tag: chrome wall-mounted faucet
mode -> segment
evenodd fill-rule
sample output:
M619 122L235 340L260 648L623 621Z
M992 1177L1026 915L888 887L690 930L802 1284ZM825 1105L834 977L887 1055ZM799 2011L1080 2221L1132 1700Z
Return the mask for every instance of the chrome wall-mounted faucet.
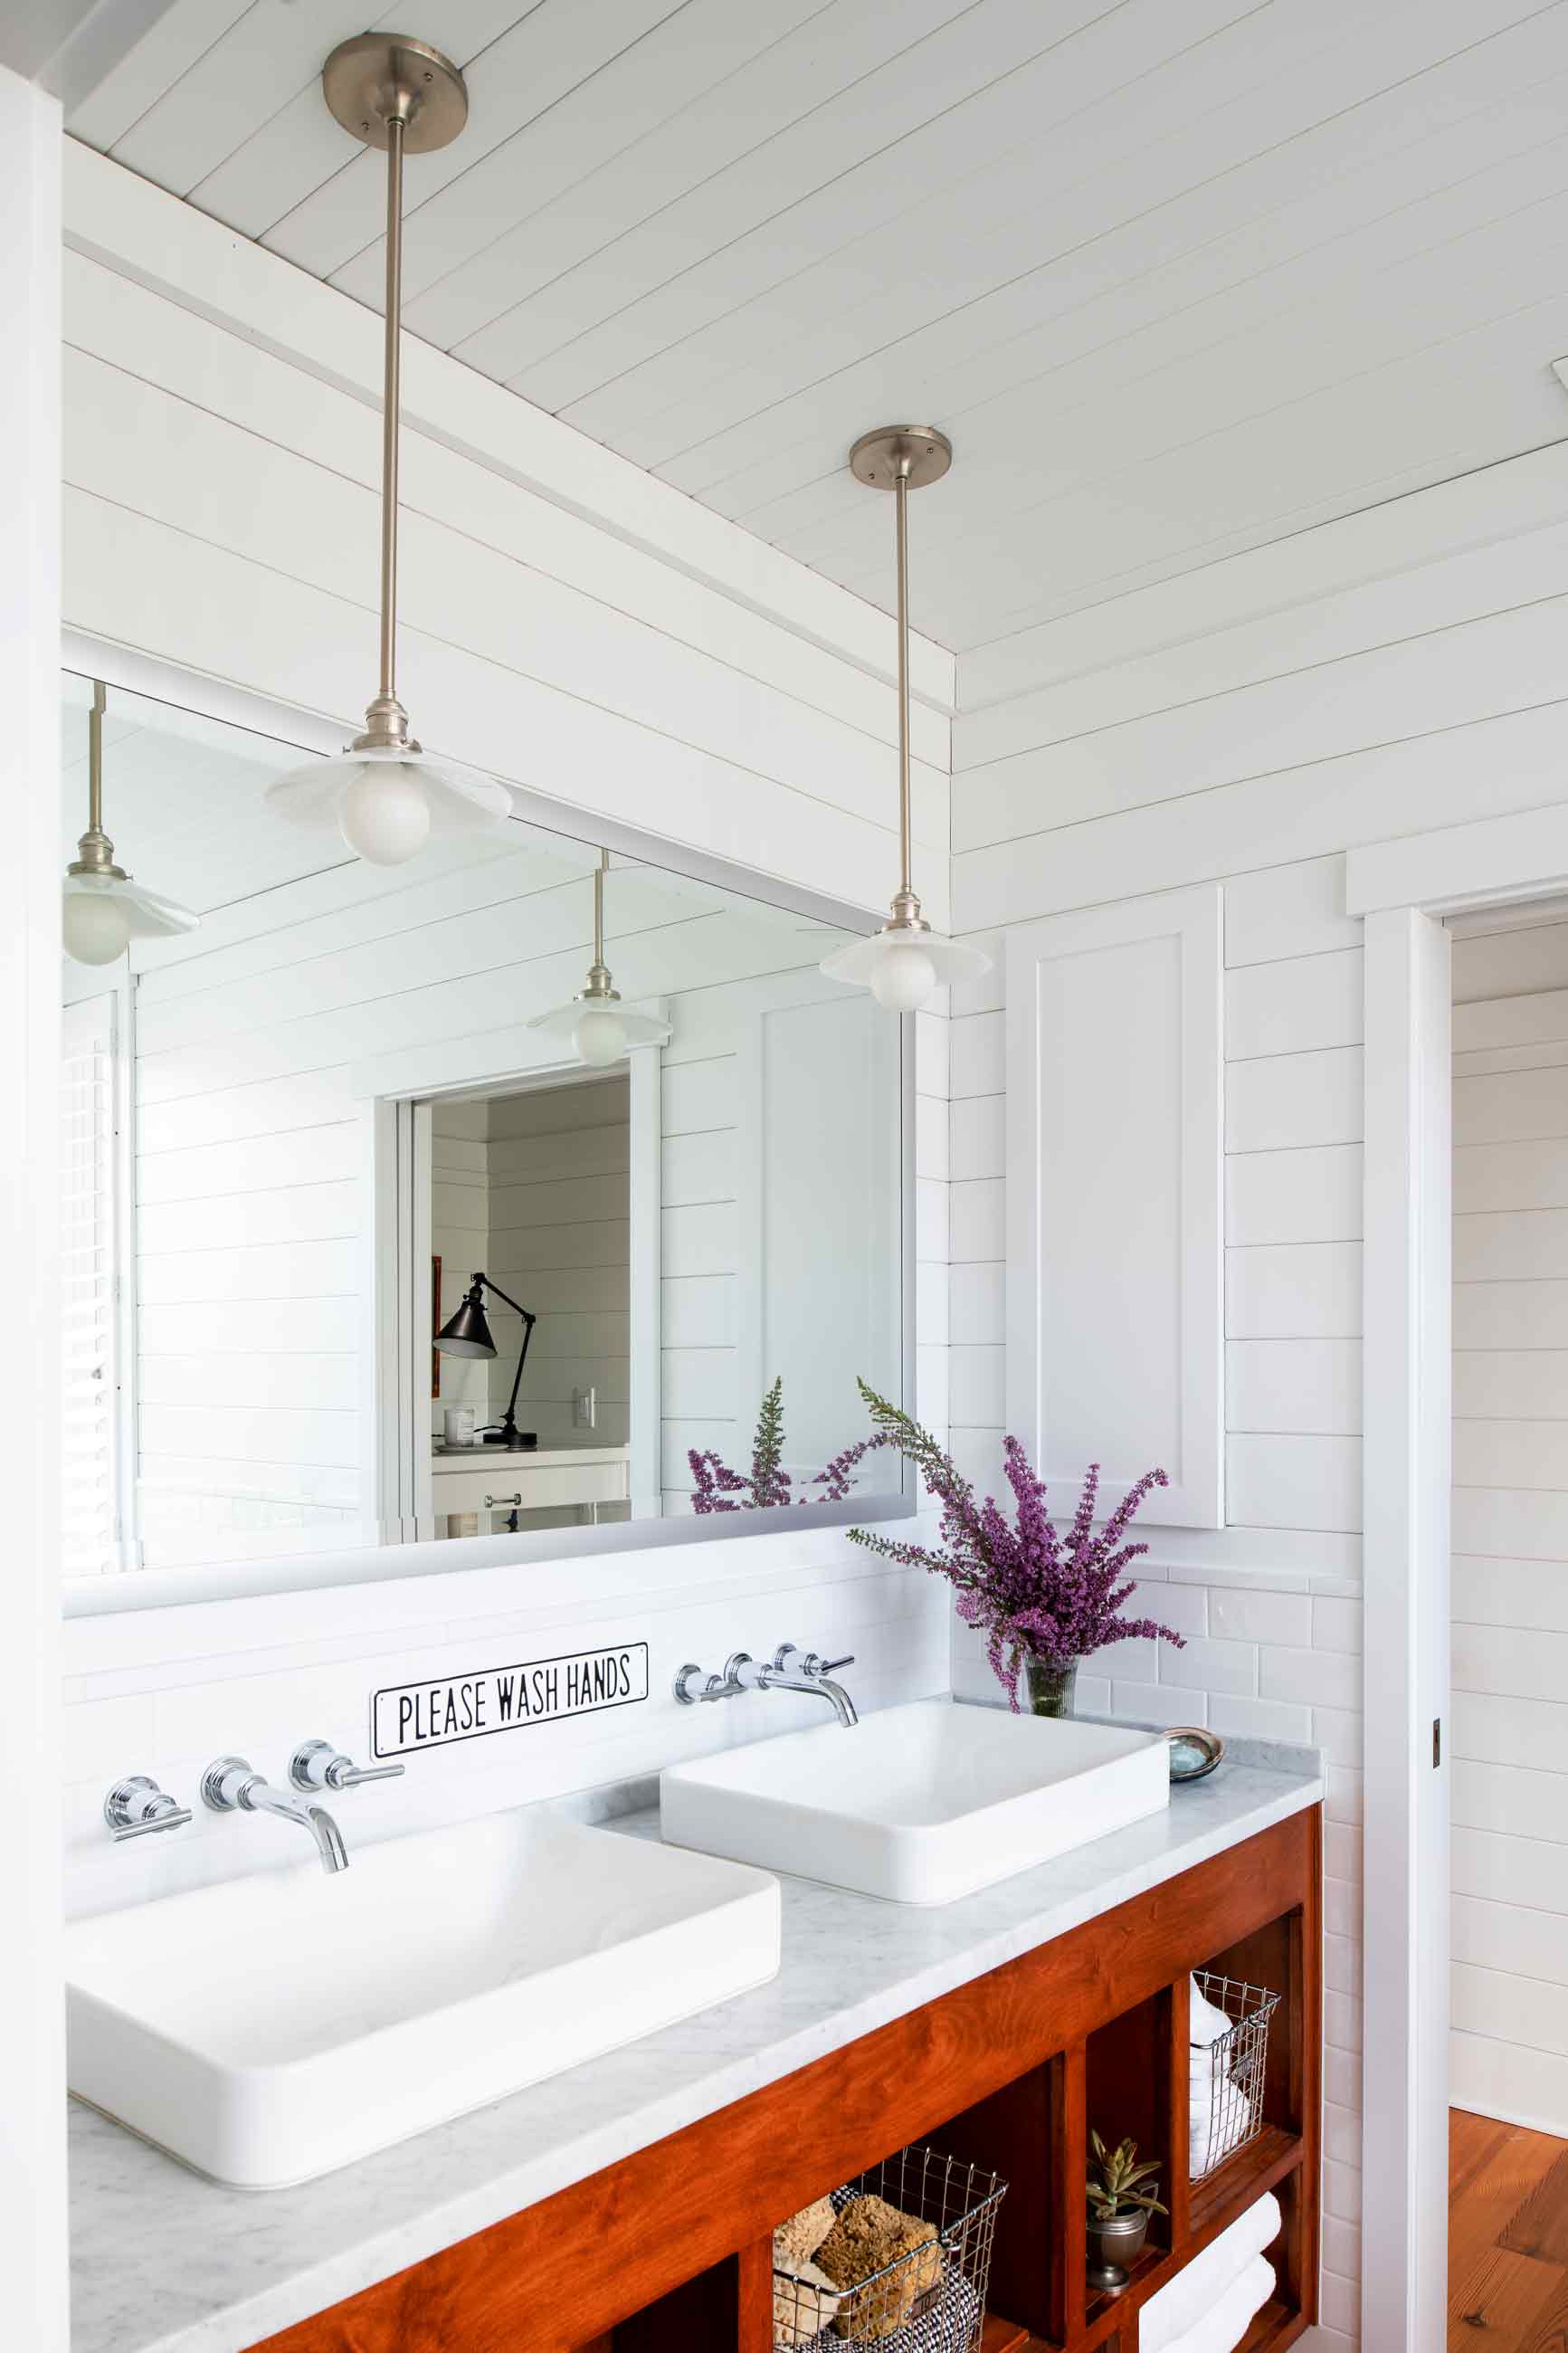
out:
M406 1767L400 1761L366 1768L358 1767L347 1755L334 1749L331 1744L319 1738L302 1743L293 1753L289 1767L289 1779L295 1788L308 1794L323 1789L341 1790L404 1776Z
M227 1755L214 1761L204 1773L201 1787L203 1800L214 1811L264 1812L298 1824L310 1835L324 1871L331 1874L346 1870L349 1860L342 1838L333 1819L322 1807L303 1796L275 1788L243 1758Z
M731 1655L721 1673L702 1677L702 1669L693 1662L683 1666L673 1680L674 1697L688 1705L732 1698L749 1691L783 1690L826 1698L835 1709L841 1725L849 1729L858 1722L854 1702L841 1684L830 1679L836 1671L854 1663L853 1653L828 1661L814 1652L802 1653L796 1645L787 1642L779 1646L771 1663L760 1663L742 1651Z
M175 1829L192 1821L192 1810L180 1807L174 1798L161 1789L155 1780L145 1775L132 1775L116 1783L105 1796L103 1816L116 1843Z

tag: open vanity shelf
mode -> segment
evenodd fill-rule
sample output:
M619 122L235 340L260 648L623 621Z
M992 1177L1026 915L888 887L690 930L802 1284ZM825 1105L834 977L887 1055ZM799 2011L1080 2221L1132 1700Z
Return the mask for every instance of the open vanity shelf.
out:
M771 2353L773 2228L800 2208L914 2140L999 2172L1010 2186L998 2215L984 2353L1136 2351L1138 2308L1265 2190L1279 2198L1283 2227L1268 2253L1278 2286L1244 2342L1247 2353L1275 2353L1317 2316L1321 1811L1313 1807L1268 1830L337 2306L266 2340L255 2353L494 2353L524 2344L534 2353ZM1262 2133L1196 2184L1188 2180L1188 1972L1210 1967L1282 1994L1269 2042ZM1131 2134L1162 2163L1161 2196L1168 2205L1127 2289L1113 2297L1086 2288L1085 2149L1091 2124L1109 2140Z

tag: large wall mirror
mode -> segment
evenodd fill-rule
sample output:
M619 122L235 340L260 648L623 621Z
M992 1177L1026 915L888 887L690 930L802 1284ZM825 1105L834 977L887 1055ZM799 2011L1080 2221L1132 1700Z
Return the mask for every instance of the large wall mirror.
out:
M868 1430L856 1377L900 1397L908 1350L903 1024L817 969L843 937L828 902L780 905L519 816L496 833L458 836L397 867L374 867L266 806L267 784L301 759L299 741L115 686L99 710L103 828L134 881L198 920L122 944L100 902L68 912L62 1066L67 1578L123 1607L131 1577L292 1561L307 1583L311 1565L360 1547L507 1537L519 1559L646 1541L655 1521L731 1534L778 1529L781 1509L749 1509L753 1431L765 1391L782 1380L784 1466L797 1521L901 1509L897 1461L873 1452L824 1502L823 1469ZM64 868L87 824L94 681L64 677ZM595 920L632 1036L535 1018L573 1004L595 959Z

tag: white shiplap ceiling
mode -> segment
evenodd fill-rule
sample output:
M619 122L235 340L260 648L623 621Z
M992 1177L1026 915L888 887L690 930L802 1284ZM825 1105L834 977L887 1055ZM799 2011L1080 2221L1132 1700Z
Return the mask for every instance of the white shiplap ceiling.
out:
M1568 406L1550 363L1568 348L1568 0L430 0L395 17L466 65L473 105L460 141L408 166L407 326L834 578L885 605L891 590L888 506L844 473L847 444L867 426L907 417L943 424L958 446L954 472L917 506L914 619L959 649L1568 434ZM321 57L366 21L365 0L177 0L68 121L74 133L368 304L379 303L383 166L338 131L318 95Z

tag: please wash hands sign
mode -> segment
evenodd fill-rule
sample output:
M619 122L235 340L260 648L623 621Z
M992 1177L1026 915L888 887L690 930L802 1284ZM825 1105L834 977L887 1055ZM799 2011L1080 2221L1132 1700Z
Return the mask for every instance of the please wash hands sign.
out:
M633 1642L376 1691L372 1703L373 1749L376 1758L395 1757L412 1751L645 1701L648 1694L648 1651L647 1642Z

